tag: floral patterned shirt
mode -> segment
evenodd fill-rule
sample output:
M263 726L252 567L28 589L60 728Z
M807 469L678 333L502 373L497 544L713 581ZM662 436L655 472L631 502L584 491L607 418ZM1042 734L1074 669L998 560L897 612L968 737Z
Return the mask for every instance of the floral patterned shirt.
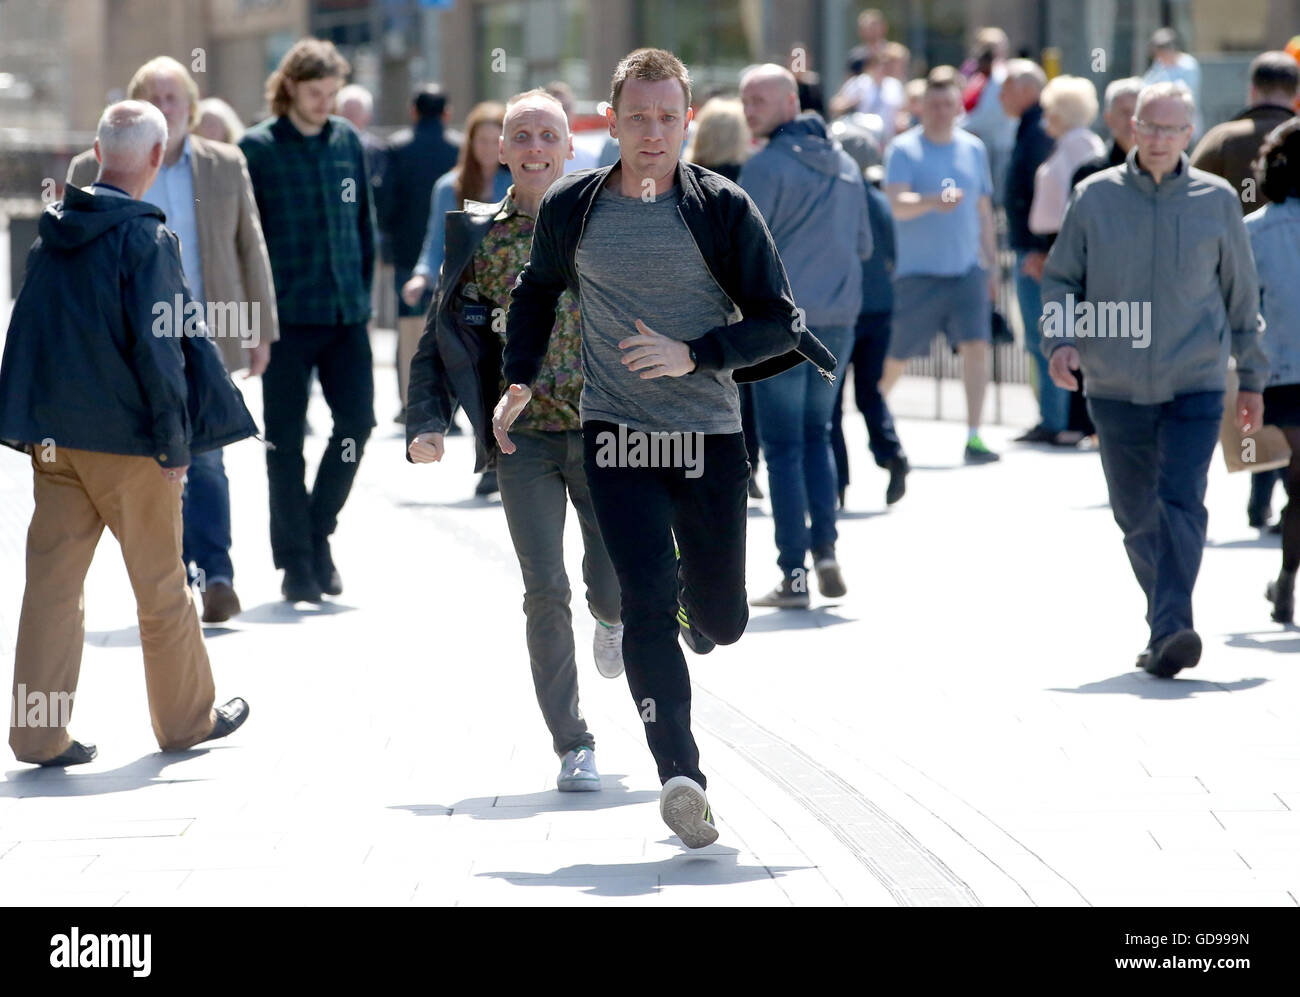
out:
M580 354L580 328L578 302L567 289L561 296L557 306L556 321L540 371L532 386L532 399L514 424L517 428L551 432L580 430L579 404L583 383ZM511 289L529 257L535 220L518 209L513 202L513 185L507 193L502 209L476 251L472 265L472 274L481 298L487 302L493 316L492 325L499 333L504 348L506 335L505 311L509 306ZM500 394L508 387L502 378Z

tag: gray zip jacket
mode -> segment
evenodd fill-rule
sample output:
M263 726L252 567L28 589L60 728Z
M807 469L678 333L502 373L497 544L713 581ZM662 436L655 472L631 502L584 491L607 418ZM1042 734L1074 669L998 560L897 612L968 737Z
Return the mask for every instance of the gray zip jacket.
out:
M1237 195L1226 180L1191 167L1184 153L1178 172L1155 184L1150 174L1137 165L1135 148L1124 164L1101 171L1075 186L1060 232L1045 265L1042 282L1042 350L1048 356L1066 344L1078 349L1088 396L1144 404L1160 404L1186 393L1225 390L1229 354L1236 358L1241 391L1262 392L1269 366L1261 344L1258 278Z
M839 145L828 137L823 119L814 112L804 112L775 131L766 147L743 164L738 182L759 209L777 247L793 290L796 305L804 310L808 326L852 326L863 307L861 288L861 260L869 258L872 251L871 231L861 170Z

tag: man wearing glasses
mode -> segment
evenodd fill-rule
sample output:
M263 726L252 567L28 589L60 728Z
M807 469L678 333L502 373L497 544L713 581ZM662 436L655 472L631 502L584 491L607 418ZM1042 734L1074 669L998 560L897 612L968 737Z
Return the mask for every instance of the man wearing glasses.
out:
M1043 275L1043 347L1054 383L1076 391L1075 371L1084 370L1089 412L1097 428L1111 506L1136 577L1146 596L1150 640L1136 664L1153 675L1168 678L1200 661L1201 641L1192 626L1191 598L1206 536L1207 513L1203 504L1208 467L1220 429L1229 353L1236 358L1240 385L1234 404L1237 425L1247 432L1260 426L1267 361L1261 347L1258 280L1235 189L1220 177L1190 167L1186 153L1196 112L1190 92L1182 83L1156 83L1141 90L1134 115L1136 142L1125 163L1093 175L1077 186Z

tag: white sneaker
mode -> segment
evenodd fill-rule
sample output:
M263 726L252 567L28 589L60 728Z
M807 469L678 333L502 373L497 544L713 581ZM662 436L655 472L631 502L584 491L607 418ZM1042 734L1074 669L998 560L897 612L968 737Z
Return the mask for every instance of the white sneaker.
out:
M617 678L623 674L624 668L622 645L624 628L622 624L608 626L597 621L593 643L593 649L596 666L600 674L607 678Z
M694 849L705 847L715 842L719 836L704 790L696 781L684 776L676 776L663 785L660 803L661 815L667 825L679 838L686 847Z
M593 749L583 747L567 752L562 759L561 767L557 780L557 789L562 792L601 791L601 781L595 762Z

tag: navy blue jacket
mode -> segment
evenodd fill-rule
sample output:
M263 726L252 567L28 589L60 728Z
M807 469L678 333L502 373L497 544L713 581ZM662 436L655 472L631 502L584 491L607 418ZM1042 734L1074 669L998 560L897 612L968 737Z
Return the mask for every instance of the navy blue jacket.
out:
M258 430L201 319L190 324L191 335L184 335L191 296L181 268L179 241L165 225L162 210L147 203L106 193L92 194L69 184L63 201L48 205L39 222L39 236L29 253L25 281L14 305L0 369L0 441L26 451L48 439L61 446L104 453L154 457L162 467L188 466L192 453L212 449L256 434Z
M1008 166L1005 193L1005 207L1008 223L1008 235L1011 248L1021 251L1049 251L1052 241L1049 236L1035 234L1029 231L1028 220L1034 194L1034 182L1037 169L1053 152L1056 141L1045 131L1042 106L1036 103L1022 115Z
M433 187L437 179L457 165L458 147L446 138L441 120L419 122L414 128L395 135L388 146L382 182L377 194L378 223L394 265L400 271L411 271L418 261L428 225Z
M872 255L862 262L862 314L891 313L894 305L892 281L892 273L896 258L896 245L892 213L887 196L869 182L866 186L867 205L871 229L873 249Z

